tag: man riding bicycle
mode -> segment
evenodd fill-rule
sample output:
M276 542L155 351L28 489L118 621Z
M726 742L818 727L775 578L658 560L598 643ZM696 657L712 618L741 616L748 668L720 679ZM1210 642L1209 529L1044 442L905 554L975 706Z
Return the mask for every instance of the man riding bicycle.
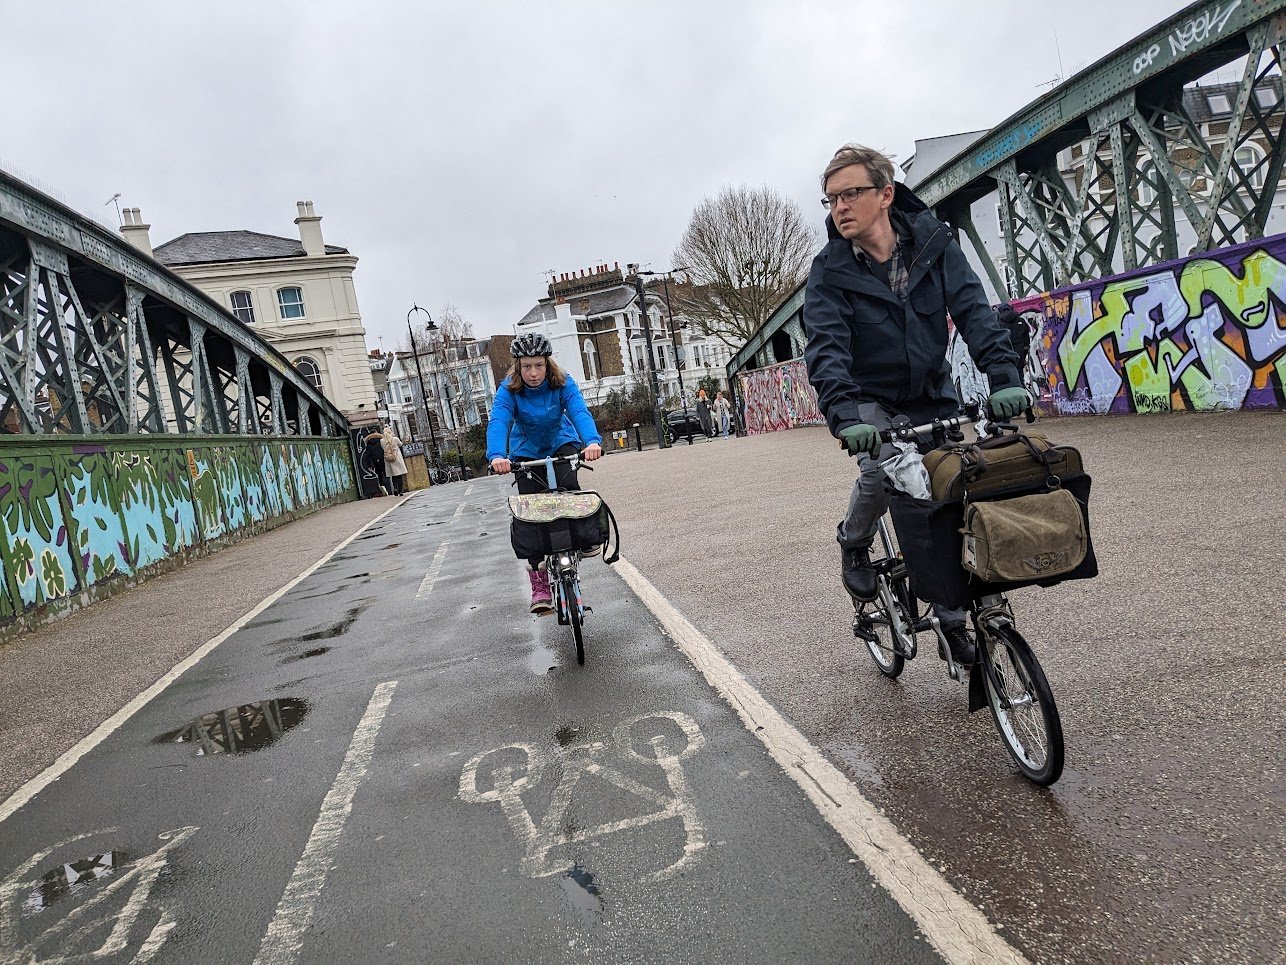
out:
M602 457L601 437L575 380L564 372L551 357L553 350L549 339L539 332L522 333L511 343L512 367L496 393L487 429L487 457L494 472L500 474L511 472L511 461L526 461L581 452L588 462ZM552 593L542 557L527 559L531 586L531 613L543 613L552 611ZM577 474L571 466L560 465L555 476L559 490L579 490ZM517 482L519 493L543 492L546 487L542 480L519 474Z
M949 314L978 367L991 379L989 403L996 418L1012 418L1028 405L1010 340L987 301L981 284L949 230L904 184L895 184L893 161L873 149L851 143L838 150L822 174L828 242L814 260L807 285L803 314L806 366L830 430L859 461L859 473L846 514L837 527L844 587L856 601L870 601L876 597L876 576L868 554L879 521L889 506L880 461L897 454L893 446L881 443L879 434L900 413L918 424L954 414L959 407L946 359ZM971 667L977 654L965 624L965 611L933 605L956 662Z

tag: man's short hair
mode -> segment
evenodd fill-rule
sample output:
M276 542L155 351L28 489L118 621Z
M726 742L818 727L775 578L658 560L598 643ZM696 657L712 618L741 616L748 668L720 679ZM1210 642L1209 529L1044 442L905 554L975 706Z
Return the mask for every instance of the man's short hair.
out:
M877 150L859 144L849 143L838 149L821 175L821 185L824 192L828 180L834 173L846 167L859 164L865 167L875 187L882 188L894 183L894 165L892 159Z

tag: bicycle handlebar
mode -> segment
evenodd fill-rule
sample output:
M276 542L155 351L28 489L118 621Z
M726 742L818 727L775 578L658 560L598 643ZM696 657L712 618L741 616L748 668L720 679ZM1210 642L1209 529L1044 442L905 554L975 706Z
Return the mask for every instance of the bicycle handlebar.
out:
M575 453L564 456L554 456L543 459L511 462L511 473L516 474L520 471L528 471L545 468L549 465L567 464L576 469L583 467L592 472L594 467L586 465L581 453Z

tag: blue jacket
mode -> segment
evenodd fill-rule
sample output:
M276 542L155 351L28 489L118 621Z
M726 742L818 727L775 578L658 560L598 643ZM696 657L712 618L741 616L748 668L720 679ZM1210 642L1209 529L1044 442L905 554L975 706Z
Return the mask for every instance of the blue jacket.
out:
M572 376L568 376L561 390L552 388L547 380L535 389L525 386L517 393L509 389L506 381L497 389L487 429L487 461L502 457L513 459L534 459L552 456L558 448L567 443L575 443L584 448L592 443L601 445L601 437L577 385Z
M1007 334L989 305L982 286L950 232L904 184L897 183L892 207L910 232L912 242L907 297L901 301L854 256L850 242L839 235L830 217L826 218L830 240L812 263L802 316L807 336L805 355L810 381L818 393L819 405L833 433L860 421L859 403L874 402L919 421L953 414L958 406L946 354L948 342L947 313L966 342L975 363L990 379L992 390L1021 386L1017 359Z

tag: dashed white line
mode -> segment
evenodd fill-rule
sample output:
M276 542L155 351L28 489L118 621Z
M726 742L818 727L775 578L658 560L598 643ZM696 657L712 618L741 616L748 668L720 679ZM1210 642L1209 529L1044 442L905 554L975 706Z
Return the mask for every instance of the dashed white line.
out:
M949 963L1026 965L1027 960L998 934L982 912L957 892L837 768L833 765L747 681L731 662L664 597L638 570L622 558L615 566L619 574L666 629L680 649L767 748L770 754L805 794L881 885L918 925L930 943Z
M462 502L462 503L458 505L456 510L454 514L453 513L453 518L457 518L461 516L466 508L466 504Z
M464 491L463 495L466 499L470 495L473 490L473 485L471 482Z
M416 594L416 600L424 598L430 594L439 575L450 541L448 538L442 542Z
M316 904L334 860L334 851L351 809L356 790L364 778L371 759L376 738L398 682L389 680L377 687L355 732L335 781L323 802L319 815L303 853L285 890L259 949L255 964L296 962L303 943L303 936L312 923Z

